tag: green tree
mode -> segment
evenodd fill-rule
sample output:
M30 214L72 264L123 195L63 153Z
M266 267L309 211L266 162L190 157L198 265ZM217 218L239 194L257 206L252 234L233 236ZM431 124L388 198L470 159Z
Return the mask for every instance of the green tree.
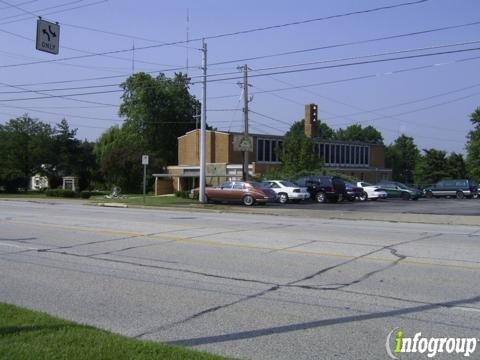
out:
M172 78L167 78L163 73L156 77L143 73L136 73L128 78L121 86L124 91L119 112L126 119L121 131L140 135L141 142L138 147L143 147L150 157L163 167L177 163L177 137L178 137L195 128L195 109L201 108L199 102L189 92L189 78L183 74L177 74Z
M462 154L458 154L454 152L453 151L447 159L447 168L449 175L449 177L456 179L463 179L467 178L467 174L466 165Z
M359 124L353 124L344 129L338 129L335 134L335 139L342 141L356 141L374 143L379 144L383 144L383 137L381 133L377 129L370 125L364 128Z
M325 123L323 122L319 122L318 130L319 132L319 137L323 139L334 139L335 137L335 130L334 130Z
M282 170L286 176L291 177L301 172L317 170L321 168L322 162L318 156L314 151L314 141L306 136L304 130L304 120L302 120L294 123L284 137L282 152L280 154L280 159L282 163Z
M18 188L28 188L30 177L36 173L43 171L43 165L51 162L54 155L52 144L52 140L53 130L50 125L29 117L27 113L19 118L9 120L6 124L0 126L0 165L0 186L4 187L7 191L17 191Z
M425 155L420 157L419 161L417 162L416 167L414 173L414 179L416 184L432 184L437 182L442 179L451 177L449 172L448 163L445 151L438 150L434 149L423 149Z
M420 156L420 152L414 142L413 138L402 134L390 145L386 147L386 152L385 157L386 163L386 167L392 169L392 175L393 179L404 183L414 183L414 172L416 164Z
M468 136L468 140L466 146L467 154L466 163L469 174L471 177L477 180L480 180L480 106L470 115L470 120L474 127L474 129L469 132Z
M138 135L117 126L113 126L103 133L94 146L94 152L107 187L120 186L124 192L140 192L143 174L141 162L141 157L145 152L142 138Z

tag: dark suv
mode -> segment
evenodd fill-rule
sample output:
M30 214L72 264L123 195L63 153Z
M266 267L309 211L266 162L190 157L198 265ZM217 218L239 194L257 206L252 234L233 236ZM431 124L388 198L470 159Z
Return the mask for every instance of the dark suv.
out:
M343 199L346 194L346 186L344 181L340 178L333 176L307 176L299 178L295 181L299 186L306 187L309 193L311 198L320 203L331 202L336 202Z
M462 199L466 197L478 197L478 185L475 181L464 179L457 179L453 180L443 180L438 182L431 187L424 190L426 198L447 196L455 197L458 199Z

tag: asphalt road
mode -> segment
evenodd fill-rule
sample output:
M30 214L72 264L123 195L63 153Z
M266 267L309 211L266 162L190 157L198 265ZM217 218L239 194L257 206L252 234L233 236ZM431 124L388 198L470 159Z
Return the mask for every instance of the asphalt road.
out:
M35 309L137 338L158 340L205 350L233 357L259 359L387 359L386 336L400 326L408 337L420 331L424 337L480 337L480 227L318 219L295 217L167 210L114 209L59 202L55 203L0 201L0 301ZM479 343L476 352L469 358L480 358ZM464 357L458 354L453 357L437 356L436 359ZM411 356L400 358L427 358Z
M430 199L422 198L416 201L410 200L406 201L401 199L390 199L373 201L369 200L365 202L359 201L350 202L346 201L335 203L319 204L311 201L307 201L299 204L286 204L286 208L297 209L315 209L348 211L357 212L383 212L392 213L415 214L455 215L480 216L480 199L464 199L460 200L451 198Z

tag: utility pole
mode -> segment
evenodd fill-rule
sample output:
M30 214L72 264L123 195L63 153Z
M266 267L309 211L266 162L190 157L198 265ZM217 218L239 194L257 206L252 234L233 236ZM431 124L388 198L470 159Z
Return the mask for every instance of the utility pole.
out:
M244 106L243 110L244 114L244 139L248 139L249 134L248 133L248 111L249 113L248 106L249 101L248 94L248 67L246 63L243 67L243 86ZM249 173L249 158L248 149L243 150L243 162L242 173L244 181L248 181Z
M203 81L202 99L201 110L201 122L199 151L200 155L200 159L199 190L199 203L205 203L205 187L206 151L206 114L207 72L207 45L203 38L202 43L202 59Z

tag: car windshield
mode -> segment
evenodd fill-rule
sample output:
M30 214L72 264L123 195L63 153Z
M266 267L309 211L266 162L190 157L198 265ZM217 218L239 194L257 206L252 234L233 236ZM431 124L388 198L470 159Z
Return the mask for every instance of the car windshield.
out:
M288 181L280 181L280 184L286 187L298 187L298 185L292 182Z
M362 187L373 186L372 184L366 182L362 182L361 185Z

